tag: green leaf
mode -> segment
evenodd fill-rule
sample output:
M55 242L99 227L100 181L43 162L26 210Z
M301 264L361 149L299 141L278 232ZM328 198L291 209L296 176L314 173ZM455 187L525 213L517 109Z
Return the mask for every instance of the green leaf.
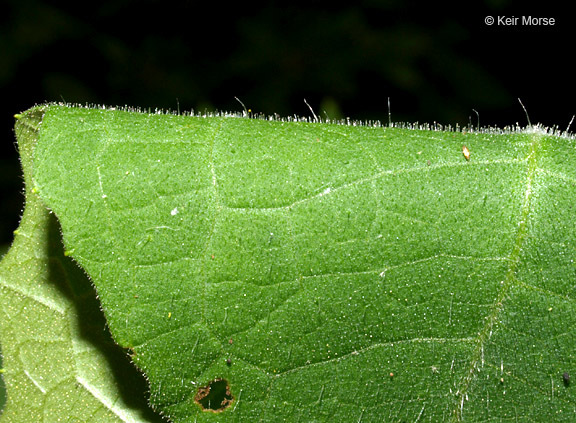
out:
M533 127L514 132L471 133L260 120L231 117L192 117L47 106L27 113L44 113L27 181L34 180L26 201L35 193L58 217L67 251L83 268L94 283L114 341L127 350L149 380L152 405L175 421L482 421L491 420L572 421L576 414L575 393L562 374L574 372L575 311L574 292L576 158L575 139ZM462 153L463 144L470 150L470 161Z
M152 413L145 402L146 382L111 339L93 289L87 277L70 258L64 257L58 222L47 210L33 189L30 177L35 138L42 116L42 109L35 109L20 118L17 130L20 152L26 178L26 208L12 247L0 264L0 338L3 356L2 371L7 387L7 401L0 418L1 422L51 422L56 421L79 422L157 422L162 420Z

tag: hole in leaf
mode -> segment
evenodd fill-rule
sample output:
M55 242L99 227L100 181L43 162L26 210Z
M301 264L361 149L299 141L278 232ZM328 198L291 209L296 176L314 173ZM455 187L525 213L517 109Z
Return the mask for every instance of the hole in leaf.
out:
M194 400L202 407L203 411L220 412L230 406L233 400L228 383L225 379L215 379L206 386L199 387Z

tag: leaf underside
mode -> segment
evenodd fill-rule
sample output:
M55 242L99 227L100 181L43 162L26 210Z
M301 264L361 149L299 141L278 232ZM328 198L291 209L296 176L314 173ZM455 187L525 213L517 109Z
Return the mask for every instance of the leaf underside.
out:
M519 133L463 133L216 117L188 117L46 105L27 114L44 113L28 174L27 210L32 195L57 215L67 253L84 269L95 286L111 335L149 379L151 406L174 421L480 421L502 419L572 421L576 414L574 391L562 376L575 368L575 221L576 161L575 140L533 128ZM470 153L469 161L461 152L464 144ZM11 311L11 319L23 314Z

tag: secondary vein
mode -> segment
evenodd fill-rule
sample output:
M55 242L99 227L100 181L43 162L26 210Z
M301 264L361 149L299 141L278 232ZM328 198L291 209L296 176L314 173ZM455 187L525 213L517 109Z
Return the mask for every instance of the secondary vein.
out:
M527 225L530 212L530 206L533 190L533 182L537 169L537 158L540 145L541 136L534 133L530 151L527 158L528 166L526 188L524 193L523 200L516 238L509 257L509 266L504 279L501 283L499 291L484 325L479 332L475 348L472 354L470 365L463 379L457 392L457 402L452 415L452 421L463 421L463 415L464 403L467 399L469 387L474 378L475 374L479 368L479 363L484 363L484 346L491 337L493 329L499 318L506 298L510 289L516 280L515 275L520 259L522 248L528 229Z

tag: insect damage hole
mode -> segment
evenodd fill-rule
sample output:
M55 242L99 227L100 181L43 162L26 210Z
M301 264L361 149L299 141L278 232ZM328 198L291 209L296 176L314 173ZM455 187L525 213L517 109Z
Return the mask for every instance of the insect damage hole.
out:
M234 399L231 393L228 382L224 379L215 379L205 386L199 387L195 397L195 402L201 406L203 411L218 413L223 411L230 406Z

